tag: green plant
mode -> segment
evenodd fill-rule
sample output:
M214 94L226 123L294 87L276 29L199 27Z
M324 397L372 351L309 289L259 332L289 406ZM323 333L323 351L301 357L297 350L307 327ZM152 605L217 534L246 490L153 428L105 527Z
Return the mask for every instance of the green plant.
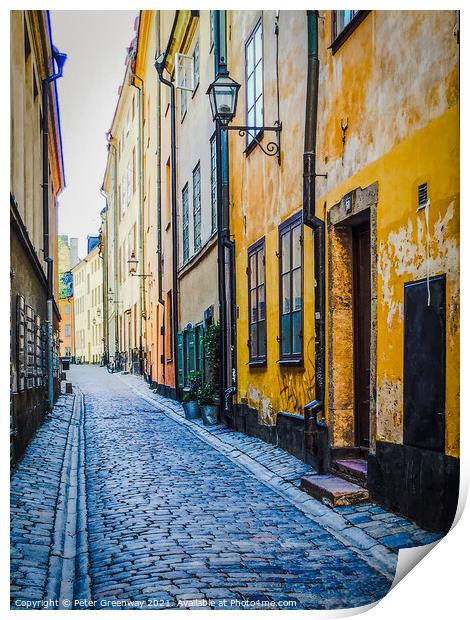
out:
M203 338L203 343L208 372L208 374L212 381L217 382L219 377L220 355L219 346L220 340L220 326L218 323L214 323L206 328Z
M193 371L188 373L187 380L187 388L183 397L183 402L188 402L192 401L197 400L197 395L200 388L202 384L202 373L199 371Z
M207 382L202 384L198 391L197 397L198 403L202 406L210 405L214 404L214 399L217 392L217 386L212 382Z

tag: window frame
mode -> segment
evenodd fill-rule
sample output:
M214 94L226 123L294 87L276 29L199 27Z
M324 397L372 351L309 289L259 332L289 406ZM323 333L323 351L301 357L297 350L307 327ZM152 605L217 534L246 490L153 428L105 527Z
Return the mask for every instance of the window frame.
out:
M200 251L202 244L202 237L201 232L202 224L201 201L201 168L199 160L192 173L192 196L193 218L193 245L194 253ZM195 184L197 180L199 184ZM196 193L196 189L198 189L198 193ZM196 201L197 197L199 201Z
M250 126L248 119L249 110L254 109L254 121L253 126L264 126L264 43L263 18L261 15L256 22L245 42L244 50L245 52L245 117L246 125ZM256 34L261 27L261 58L259 62L261 63L261 87L262 113L261 124L257 125L256 112L256 103L259 98L256 94L256 69L257 65L254 56L253 61L253 69L252 73L254 81L254 104L249 109L248 92L248 48L251 42L254 45ZM258 141L262 139L263 131L259 131L254 135L248 131L246 133L246 144L245 153L248 155L256 145Z
M248 335L249 367L265 367L267 364L267 318L266 309L267 305L266 300L266 249L265 238L264 236L249 247L247 253L248 262L247 267L248 305ZM259 355L259 334L260 336L259 325L264 321L265 330L264 355ZM252 356L251 339L251 326L256 324L257 352L256 356ZM259 320L259 289L264 286L264 319ZM256 322L251 320L252 315L251 294L256 289L256 307L257 311ZM252 287L252 273L250 267L251 257L256 256L256 285ZM259 256L262 251L263 259L263 282L261 285L258 280L258 266Z
M278 285L279 295L279 358L278 363L282 365L303 366L304 342L304 245L303 241L304 237L302 211L290 217L279 225L278 232L278 239L279 281ZM293 352L293 315L295 311L293 309L293 271L300 269L300 291L301 295L300 312L300 352ZM283 332L282 328L283 306L283 275L290 274L290 282L289 286L290 300L290 310L288 314L290 315L290 335L291 341L289 353L283 353L282 348L282 338ZM300 266L293 268L292 261L293 254L292 231L299 226L300 229ZM289 243L289 270L284 273L282 264L283 260L282 243L282 239L285 234L289 234L290 238Z
M189 186L187 182L183 187L181 191L182 217L182 264L184 265L189 259L190 255L189 232ZM186 208L185 210L185 196L186 198Z
M210 139L210 178L211 200L211 235L217 231L217 155L216 134L214 133Z
M199 40L197 40L193 50L192 56L193 60L193 73L194 89L192 93L192 97L193 99L199 87L200 81L200 51ZM197 56L197 62L195 61Z
M339 48L343 45L355 30L367 16L370 12L370 10L358 10L349 22L345 25L341 31L337 32L337 10L331 10L331 43L330 47L333 55L337 52Z

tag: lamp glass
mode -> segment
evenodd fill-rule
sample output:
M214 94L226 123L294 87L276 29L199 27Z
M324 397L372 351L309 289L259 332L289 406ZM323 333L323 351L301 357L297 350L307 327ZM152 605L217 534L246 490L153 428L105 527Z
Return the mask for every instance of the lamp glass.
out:
M228 124L236 114L237 99L240 86L235 80L226 75L216 77L216 80L210 85L207 93L209 97L213 119L221 121L224 124Z

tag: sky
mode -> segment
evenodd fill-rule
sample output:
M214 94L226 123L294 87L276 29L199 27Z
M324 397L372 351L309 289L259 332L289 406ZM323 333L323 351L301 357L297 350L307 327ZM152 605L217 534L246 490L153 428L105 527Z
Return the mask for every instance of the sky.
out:
M79 254L82 259L86 254L86 238L88 234L97 235L100 224L100 212L106 204L104 198L100 193L105 170L107 154L105 134L110 128L118 98L118 89L124 77L127 49L135 35L134 27L138 11L50 11L53 42L60 51L68 55L63 77L56 82L58 90L66 186L59 198L59 233L79 238Z

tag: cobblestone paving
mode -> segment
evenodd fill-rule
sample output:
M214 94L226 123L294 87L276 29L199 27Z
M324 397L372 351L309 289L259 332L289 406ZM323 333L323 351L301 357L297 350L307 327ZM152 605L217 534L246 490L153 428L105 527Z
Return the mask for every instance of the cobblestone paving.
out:
M61 396L52 413L48 415L12 476L10 489L11 499L10 507L11 517L10 556L11 599L13 608L22 608L29 601L42 601L45 597L58 495L65 450L71 417L74 396Z
M384 596L391 582L291 504L181 426L138 397L119 377L85 367L74 369L72 376L85 394L86 417L85 426L87 463L89 545L91 560L91 592L97 600L141 601L148 606L174 607L186 600L195 600L216 608L267 601L282 607L284 600L294 601L298 609L349 607L367 604Z
M408 520L384 509L373 503L365 503L358 505L332 508L334 512L342 516L350 525L360 528L370 536L394 552L398 552L400 548L414 547L431 543L440 539L442 534L423 530ZM242 433L233 431L222 425L211 427L203 427L202 419L192 421L194 425L215 436L223 442L241 451L265 466L285 480L299 487L301 477L312 470L308 465L288 453L257 438L249 437ZM167 408L183 418L184 414L182 406L176 401L163 397L148 389L148 395L156 404ZM121 375L122 380L135 389L141 391L145 389L145 384L139 377L132 375Z
M389 589L398 548L428 543L440 538L373 504L330 509L298 490L299 479L309 467L276 447L221 427L203 427L200 421L186 422L179 403L154 394L140 378L128 375L109 375L104 368L74 366L69 377L85 394L85 435L79 442L85 449L85 470L80 466L78 475L86 482L88 514L78 511L76 553L78 572L75 594L91 591L89 599L74 604L74 608L138 608L195 607L261 609L267 606L282 609L326 609L364 605L382 598ZM57 583L57 527L58 505L63 505L59 487L70 471L66 447L77 434L71 421L74 397L63 395L37 434L14 473L11 485L11 592L13 609L27 604L40 606ZM88 540L81 536L88 515ZM271 485L269 476L279 485Z

